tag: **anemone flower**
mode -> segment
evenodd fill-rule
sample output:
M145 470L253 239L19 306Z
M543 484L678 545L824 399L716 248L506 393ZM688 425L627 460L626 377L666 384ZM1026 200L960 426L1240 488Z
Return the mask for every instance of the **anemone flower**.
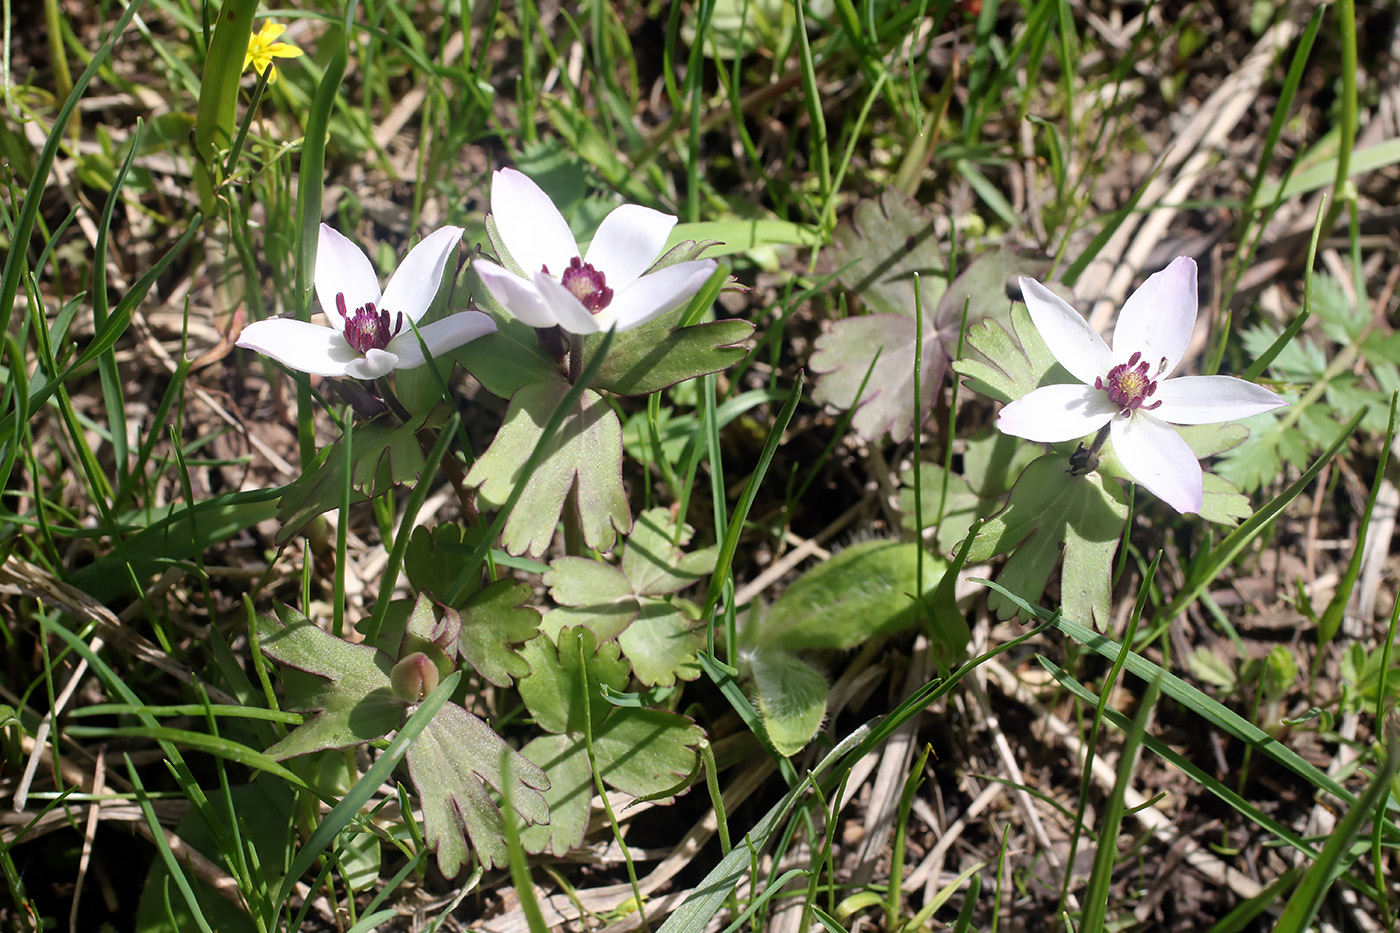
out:
M660 254L677 218L639 205L620 205L605 217L585 253L581 252L565 220L546 194L522 172L507 168L494 172L491 191L491 211L502 243L526 277L519 276L488 260L475 260L474 267L493 296L516 318L537 329L557 326L572 334L585 335L615 328L620 332L635 328L682 305L700 289L716 267L714 260L683 261L646 274Z
M1163 270L1149 277L1126 301L1118 317L1111 348L1078 312L1039 282L1022 276L1020 283L1031 318L1051 353L1079 383L1042 386L1004 407L998 417L999 430L1034 441L1056 443L1098 432L1093 450L1099 449L1107 432L1117 457L1131 477L1181 513L1199 513L1203 500L1202 470L1196 457L1172 425L1209 424L1247 417L1283 406L1285 402L1269 390L1227 375L1170 377L1188 346L1197 314L1197 266L1190 257L1179 257Z
M317 375L372 380L396 370L422 366L426 360L417 336L407 322L417 322L428 309L439 288L447 263L464 231L460 227L443 227L426 236L407 254L381 294L375 270L362 250L341 234L323 223L320 227L315 275L316 295L330 326L277 317L252 323L243 330L236 345L258 351L294 369ZM481 311L465 311L417 328L424 344L434 357L497 329L493 320Z

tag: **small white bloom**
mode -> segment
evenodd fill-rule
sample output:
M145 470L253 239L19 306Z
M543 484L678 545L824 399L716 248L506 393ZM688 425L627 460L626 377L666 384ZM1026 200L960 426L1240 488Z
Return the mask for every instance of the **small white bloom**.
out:
M488 260L475 260L474 267L493 296L515 317L534 328L558 326L569 333L585 335L615 328L620 332L640 326L691 299L717 267L714 259L680 262L649 274L643 274L658 258L678 218L638 205L620 205L603 220L585 254L581 252L565 220L544 192L524 174L506 167L493 173L490 208L500 237L514 262L530 277L523 278Z
M1051 353L1081 384L1043 386L1003 407L997 422L1001 431L1037 442L1055 443L1078 438L1107 426L1116 455L1132 478L1182 513L1199 512L1203 501L1202 470L1187 444L1170 425L1208 424L1246 417L1284 406L1285 402L1269 390L1230 376L1186 376L1168 379L1187 348L1197 315L1197 266L1190 257L1179 257L1163 270L1150 276L1123 304L1115 330L1112 350L1078 312L1040 283L1024 276L1019 279L1030 316Z
M377 277L367 255L346 237L322 223L318 241L315 280L317 298L330 326L282 318L267 319L246 326L236 344L263 353L294 369L317 375L372 380L396 370L423 366L426 358L409 322L417 322L428 309L439 288L448 261L463 233L462 227L444 226L421 240L404 259L381 294ZM425 344L434 357L497 329L493 320L481 311L458 312L417 329Z

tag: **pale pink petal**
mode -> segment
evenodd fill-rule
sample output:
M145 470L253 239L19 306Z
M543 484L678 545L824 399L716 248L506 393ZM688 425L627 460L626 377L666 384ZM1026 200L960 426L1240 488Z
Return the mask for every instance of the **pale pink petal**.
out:
M348 312L352 314L367 303L379 304L381 295L377 274L364 252L350 240L323 222L319 229L314 281L317 298L331 326L339 331L344 329L344 321L337 309L337 295L343 293Z
M634 282L660 255L670 233L677 221L676 217L640 205L623 205L613 210L602 222L588 248L585 261L604 274L606 285L618 293Z
M487 260L478 259L473 262L474 269L493 297L509 314L528 325L537 328L553 327L557 322L532 283Z
M1040 387L1003 407L998 417L997 426L1002 432L1037 442L1056 443L1082 437L1099 429L1116 414L1117 408L1102 391L1080 384L1058 384Z
M606 325L601 322L601 314L595 315L589 311L575 295L556 280L542 272L537 272L534 277L533 286L549 309L549 313L563 330L571 334L588 335L606 329Z
M479 337L497 330L494 320L488 315L479 311L465 311L452 314L441 320L419 327L419 333L432 356L437 357ZM406 369L423 365L425 358L417 336L405 326L405 330L390 341L386 349L398 357L397 368Z
M1112 365L1112 354L1104 340L1075 309L1039 282L1027 277L1019 277L1022 293L1032 320L1051 353L1064 368L1082 382L1092 386L1097 377L1105 377Z
M639 278L629 287L615 294L612 303L597 315L603 329L613 326L620 332L635 328L684 304L701 289L713 273L717 265L714 260L697 260L678 263Z
M1197 315L1197 265L1191 257L1179 257L1164 269L1150 276L1126 301L1118 316L1113 338L1114 361L1120 363L1126 362L1132 353L1139 351L1151 366L1150 374L1157 372L1158 361L1166 360L1160 375L1169 375L1177 366L1189 343Z
M1220 375L1179 377L1160 382L1153 398L1162 402L1161 406L1150 413L1158 419L1173 424L1189 425L1214 423L1243 418L1285 406L1285 402L1270 390L1234 377Z
M290 319L276 318L252 323L242 331L237 342L238 346L254 350L282 363L290 368L320 376L344 376L348 363L359 359L359 355L347 342L341 333L329 327Z
M392 321L398 312L416 322L428 308L439 291L448 262L454 253L464 230L458 227L444 226L425 237L406 255L385 287L380 307L388 310Z
M567 223L548 196L527 176L514 169L504 168L494 172L491 191L491 210L498 233L515 263L529 276L546 267L553 276L561 275L571 259L581 256Z
M1203 482L1200 464L1185 441L1170 426L1148 414L1138 411L1129 418L1117 418L1112 421L1110 431L1114 451L1122 465L1134 480L1181 513L1199 513L1203 500Z
M346 375L352 378L364 380L373 380L389 374L399 367L399 358L395 353L375 348L371 348L364 357L351 361L346 367Z

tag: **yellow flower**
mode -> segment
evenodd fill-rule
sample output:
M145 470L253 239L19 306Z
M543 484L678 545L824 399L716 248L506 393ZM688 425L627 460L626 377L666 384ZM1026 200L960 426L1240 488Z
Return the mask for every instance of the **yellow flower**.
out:
M273 63L273 58L294 58L304 54L300 48L291 44L277 41L286 30L285 26L268 20L264 22L259 31L250 37L242 67L245 71L251 63L260 75L271 67L271 72L268 76L269 84L277 79L277 71Z

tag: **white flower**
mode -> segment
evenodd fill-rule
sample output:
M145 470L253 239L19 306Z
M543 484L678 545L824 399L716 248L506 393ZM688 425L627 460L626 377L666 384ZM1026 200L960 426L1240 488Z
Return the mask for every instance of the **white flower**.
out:
M1046 385L1003 407L997 422L1001 431L1034 441L1053 443L1075 439L1107 427L1116 455L1131 477L1181 513L1199 512L1203 499L1202 470L1190 447L1170 425L1210 424L1250 416L1286 405L1273 391L1229 376L1186 376L1168 379L1188 346L1197 314L1197 266L1190 257L1179 257L1163 270L1149 277L1127 300L1119 315L1111 348L1072 307L1034 279L1020 278L1024 299L1037 330L1058 362L1083 384Z
M409 322L417 322L428 309L439 288L448 261L464 232L460 227L445 226L426 236L407 254L381 294L377 277L367 255L346 237L322 223L318 243L315 277L316 295L330 326L278 317L253 323L244 328L236 345L258 351L294 369L322 376L344 376L372 381L393 371L424 365L425 356ZM417 329L425 345L434 357L497 329L493 320L481 311L458 312Z
M519 320L538 329L557 325L569 333L584 335L608 330L615 325L619 332L634 328L678 307L693 296L717 267L714 260L686 261L643 275L660 254L677 218L639 205L620 205L602 221L586 253L581 253L567 223L545 193L523 173L507 168L494 172L491 193L491 210L498 233L512 259L529 277L523 278L488 260L475 260L474 267L495 299Z

